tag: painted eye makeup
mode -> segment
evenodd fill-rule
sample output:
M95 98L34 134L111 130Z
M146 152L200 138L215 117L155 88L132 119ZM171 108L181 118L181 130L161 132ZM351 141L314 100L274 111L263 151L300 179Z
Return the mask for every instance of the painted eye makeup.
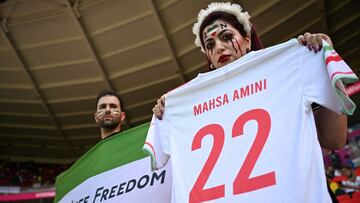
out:
M234 37L233 34L229 33L224 33L222 37L224 41L228 42L229 41L233 40Z
M205 45L206 49L210 50L213 49L214 45L214 42L213 41L209 41L208 43L207 41Z

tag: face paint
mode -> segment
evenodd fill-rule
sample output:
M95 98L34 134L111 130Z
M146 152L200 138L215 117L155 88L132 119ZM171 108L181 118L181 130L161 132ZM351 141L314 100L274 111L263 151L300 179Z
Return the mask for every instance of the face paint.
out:
M113 115L114 113L114 116L119 116L121 112L120 111L120 110L113 108L110 109L110 110ZM106 109L102 109L100 110L96 113L98 117L101 117L105 115L106 111Z
M237 55L238 51L235 46L233 40L236 40L234 37L231 41L230 39L233 49L234 49ZM220 29L223 30L228 28L227 24L220 23Z
M205 41L211 37L213 38L217 37L218 34L223 30L227 28L227 24L219 23L214 23L214 24L210 26L207 30L204 31L204 41ZM213 49L210 49L210 53L212 56L213 52ZM208 53L207 52L207 56L210 61L210 57Z
M227 24L220 23L220 29L222 30L228 27Z
M210 36L215 37L217 33L217 30L219 26L216 24L215 24L211 26L204 32L204 40L207 40Z
M112 109L112 114L113 112L114 116L119 116L121 112L117 109Z
M209 27L205 32L204 30L204 41L206 41L210 36L214 38L215 37L222 31L228 27L227 24L220 23L218 24L214 24Z
M225 21L221 20L216 20L214 23L206 27L205 28L203 34L204 39L203 43L206 56L214 67L220 68L240 58L246 54L243 51L247 45L247 38L241 35L241 33L234 27L230 24ZM223 55L229 58L223 60Z
M243 55L239 42L238 42L236 38L235 40L239 48L241 55L242 57Z
M211 37L215 37L217 34L218 26L216 23L214 26L209 28L207 31L208 35L213 36Z
M238 52L235 46L233 41L237 39L232 39L231 42L232 46L236 53L237 55Z

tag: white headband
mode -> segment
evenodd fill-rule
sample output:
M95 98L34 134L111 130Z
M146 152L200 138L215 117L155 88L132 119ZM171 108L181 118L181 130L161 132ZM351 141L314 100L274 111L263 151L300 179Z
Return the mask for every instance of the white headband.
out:
M248 36L251 36L251 24L249 20L250 16L247 12L242 12L242 10L241 6L237 4L233 4L229 2L224 3L222 2L216 2L209 4L207 8L205 9L200 10L200 11L197 18L197 22L194 24L192 29L193 33L196 37L195 41L195 45L201 48L201 51L205 53L205 51L202 46L200 39L199 33L200 31L200 27L205 18L211 13L216 11L220 11L234 15L237 19L239 23L243 25L245 31Z

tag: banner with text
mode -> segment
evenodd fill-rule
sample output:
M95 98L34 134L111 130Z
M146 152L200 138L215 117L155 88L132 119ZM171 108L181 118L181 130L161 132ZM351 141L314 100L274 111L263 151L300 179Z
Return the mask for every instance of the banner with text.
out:
M116 202L162 202L166 203L171 201L171 175L170 164L161 170L151 172L150 165L150 158L142 150L149 124L145 124L112 136L98 143L78 160L66 171L57 177L55 202L77 203L96 202L103 202L107 203Z

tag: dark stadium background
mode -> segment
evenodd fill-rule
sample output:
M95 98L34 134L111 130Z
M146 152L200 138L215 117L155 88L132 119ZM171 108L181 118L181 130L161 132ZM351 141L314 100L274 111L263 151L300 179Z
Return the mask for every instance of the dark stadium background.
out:
M93 117L95 106L94 101L98 92L105 88L114 90L121 96L127 116L123 128L127 129L149 121L152 114L151 110L157 98L167 91L195 77L198 73L207 71L207 64L203 55L194 45L194 38L191 29L199 10L206 7L210 1L206 0L0 0L1 27L0 32L0 186L21 186L22 191L40 191L52 188L55 176L66 168L74 161L100 140L99 131ZM252 21L266 46L278 44L307 31L328 33L332 38L336 50L357 74L360 75L360 1L354 0L238 0L233 2L241 4L252 16ZM353 116L349 117L350 132L356 132L360 118L359 108ZM352 98L356 104L360 104L360 94L355 94ZM52 198L45 200L34 200L34 202L49 202ZM355 152L355 160L360 152Z

